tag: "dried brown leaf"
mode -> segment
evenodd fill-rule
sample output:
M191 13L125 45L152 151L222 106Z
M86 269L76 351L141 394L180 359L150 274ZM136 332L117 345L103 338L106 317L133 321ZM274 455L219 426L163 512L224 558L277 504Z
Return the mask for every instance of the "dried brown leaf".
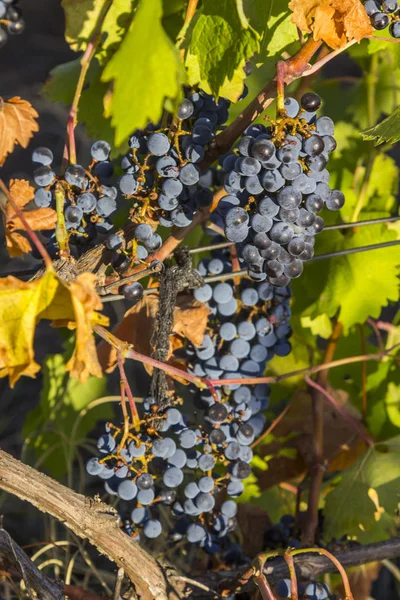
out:
M24 148L26 148L34 132L38 131L39 127L35 119L38 117L38 113L29 102L18 97L14 97L7 101L3 100L0 96L0 166L3 164L8 154L12 152L16 144L20 144Z
M151 339L154 323L159 310L158 294L144 296L141 301L126 312L122 321L114 328L113 332L116 337L131 344L135 350L148 356L152 353ZM201 344L207 324L209 310L204 304L196 301L189 295L179 295L174 313L174 324L171 339L170 350L167 360L171 357L173 348L182 345L182 339L187 339L196 346ZM109 371L114 369L116 364L116 351L107 344L101 343L98 349L100 363L104 369ZM147 371L151 374L152 368L145 365Z
M348 41L359 41L366 36L373 34L373 28L360 0L291 0L289 7L293 11L292 20L302 32L312 33L316 41L321 40L334 49L341 49Z
M10 196L14 203L24 214L25 219L34 231L54 229L57 219L56 211L50 208L40 208L32 210L24 210L25 206L34 198L34 190L27 180L11 180L9 192ZM7 199L5 210L6 243L10 256L20 256L24 253L30 252L32 248L29 240L16 230L25 230L24 225L16 213L10 201Z

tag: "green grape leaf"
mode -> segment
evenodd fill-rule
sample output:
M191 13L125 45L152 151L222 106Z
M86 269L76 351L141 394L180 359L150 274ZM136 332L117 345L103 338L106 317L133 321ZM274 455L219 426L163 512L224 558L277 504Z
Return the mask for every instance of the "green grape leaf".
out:
M180 66L178 53L162 26L162 0L141 0L130 28L120 46L106 66L102 76L103 81L113 80L113 92L108 109L112 124L116 131L115 142L119 146L134 129L144 127L150 122L157 123L161 117L165 99L176 101L180 97L183 74ZM127 72L134 74L127 77Z
M27 415L23 430L24 441L33 449L35 456L52 475L59 479L63 477L69 468L68 457L73 460L78 446L91 430L99 419L105 420L112 418L113 413L109 403L102 404L90 410L85 414L80 415L81 411L89 406L92 401L104 396L106 389L106 380L94 377L90 377L84 385L75 379L71 378L65 368L68 359L63 354L49 355L45 360L43 366L43 383L40 404Z
M281 54L283 50L287 48L290 44L299 40L298 35L297 27L292 21L292 12L288 6L289 0L272 0L271 10L268 21L268 26L263 39L262 45L266 52L267 57L275 57Z
M361 134L365 140L375 140L375 146L385 142L393 144L400 140L400 106L398 106L394 112L378 124L361 132Z
M356 536L362 535L363 542L370 541L369 535L371 531L373 541L382 540L389 537L389 529L393 524L393 517L398 505L398 491L400 483L400 435L384 443L371 448L363 455L357 459L353 465L342 473L340 483L327 495L324 512L324 534L327 540L334 536L339 538L343 535Z
M300 304L300 310L304 310L303 317L310 317L314 325L314 333L321 335L326 334L324 321L318 329L315 319L322 314L332 317L339 312L338 318L343 324L345 334L355 323L364 323L368 317L378 318L382 308L390 301L397 301L399 285L397 269L400 262L400 246L370 251L366 254L362 252L334 258L306 265L305 272L293 285L294 313L297 314L299 310L295 303ZM338 251L388 241L397 240L400 236L395 229L384 225L372 227L362 227L352 233L343 234L333 231L323 233L317 250L318 255L333 250ZM315 282L319 282L315 290L311 289Z
M108 141L113 147L115 139L115 131L111 124L111 120L106 116L104 103L108 88L108 84L102 82L100 78L102 71L100 63L95 59L91 64L87 74L85 87L80 99L78 110L78 118L80 123L85 124L87 134L91 137ZM72 102L80 70L80 59L59 65L50 72L50 76L43 87L42 92L44 96L54 102L61 102L69 106ZM114 148L112 154L121 154L125 151L125 147L122 143L119 148Z
M244 11L242 0L221 0L217 3L212 0L204 0L202 10L194 18L187 32L185 41L183 45L185 49L185 63L188 74L189 84L194 85L199 84L202 89L217 96L223 96L235 102L243 91L244 80L246 76L244 69L246 61L259 51L259 33L249 24Z
M109 4L109 0L62 0L62 5L64 9L66 25L65 34L66 40L74 51L82 51L86 49L87 45L97 30L98 24L102 18ZM101 28L102 40L96 53L97 58L103 63L108 56L121 41L131 20L134 3L134 0L113 0L105 18Z

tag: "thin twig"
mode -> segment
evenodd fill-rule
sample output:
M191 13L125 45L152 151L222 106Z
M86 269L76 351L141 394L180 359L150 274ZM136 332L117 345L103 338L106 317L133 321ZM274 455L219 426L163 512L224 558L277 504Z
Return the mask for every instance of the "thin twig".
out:
M253 448L259 444L268 437L268 436L275 428L280 422L288 412L292 405L291 401L288 402L288 403L282 411L273 421L266 431L251 444L251 448Z
M297 579L294 562L293 555L289 552L284 552L284 560L286 561L289 571L290 575L291 587L291 600L298 600L298 590Z
M361 365L362 395L362 410L363 418L366 419L367 409L367 365L364 360ZM364 324L359 324L359 328L361 339L361 350L364 355L367 350L366 340L364 328Z
M124 579L125 573L124 569L122 568L123 567L119 568L117 573L114 591L114 595L113 596L114 600L118 600L120 599L120 595L122 583Z
M373 440L366 434L355 419L336 401L334 397L330 394L320 385L309 378L310 377L305 376L304 379L307 384L315 389L320 392L341 415L345 420L349 422L352 427L363 440L369 447L373 446L374 444Z
M124 385L126 394L127 395L130 408L132 416L133 424L136 425L140 420L140 419L135 402L128 380L125 371L123 362L123 358L120 351L117 350L117 361L121 379Z
M25 217L23 212L17 205L13 199L9 191L3 181L0 178L0 187L13 209L23 225L26 231L32 242L36 247L42 257L44 262L47 269L52 269L52 264L51 259L47 251L42 243L36 234L32 229L30 225Z

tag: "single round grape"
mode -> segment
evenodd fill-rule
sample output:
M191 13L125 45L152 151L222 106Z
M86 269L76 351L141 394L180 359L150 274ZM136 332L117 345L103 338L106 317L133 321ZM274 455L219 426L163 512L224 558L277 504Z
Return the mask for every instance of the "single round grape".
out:
M399 8L398 0L382 0L381 4L383 12L388 13L392 13L396 12Z
M236 227L244 225L249 222L249 216L246 210L240 207L236 207L231 209L230 209L225 218L225 222L227 227Z
M182 482L184 478L184 475L182 470L175 467L171 466L164 472L163 477L163 481L166 486L170 488L175 488L179 486Z
M244 306L252 306L256 305L259 299L258 293L256 289L251 288L247 288L241 292L241 300Z
M239 367L239 361L237 358L230 354L225 354L220 358L219 365L223 372L224 371L234 371L238 369Z
M324 206L324 202L322 198L318 195L314 193L308 196L306 200L305 207L308 211L315 213L317 213L321 211Z
M288 252L293 256L300 256L304 250L305 248L305 242L303 238L299 237L295 237L289 242L288 247Z
M322 139L323 139L325 148L325 152L329 153L333 152L336 148L337 147L337 143L335 139L330 135L324 135Z
M228 444L224 451L224 453L227 459L233 461L239 458L240 452L240 446L238 442L234 441Z
M279 205L283 208L289 209L298 207L302 200L302 195L300 190L296 189L292 186L287 186L280 191L277 197L277 201Z
M156 233L154 233L149 239L144 242L147 250L150 252L154 252L162 247L162 239L160 235Z
M46 187L52 184L55 178L55 174L49 166L43 165L34 170L33 175L34 180L37 185L41 187Z
M395 21L391 23L389 27L389 32L392 37L396 39L399 39L400 37L400 21Z
M221 444L226 440L226 436L222 430L220 429L215 429L210 432L209 436L209 440L211 444L215 444L217 445Z
M304 152L310 156L314 157L320 154L324 151L324 142L321 136L314 134L304 140L302 147Z
M213 290L213 298L217 303L222 304L229 302L233 297L233 290L231 285L225 282L221 282L216 285Z
M117 206L116 201L111 197L105 195L98 200L96 209L99 216L105 217L109 217L116 210Z
M177 449L174 454L167 459L167 461L169 465L174 466L180 469L181 469L186 465L187 457L186 453L181 449Z
M153 487L154 484L152 476L148 473L143 473L137 478L136 483L138 488L142 490L147 490Z
M48 191L42 188L38 188L35 192L33 201L38 208L47 207L51 206L52 199L52 195L51 191Z
M119 497L123 500L129 501L135 498L137 495L138 490L136 485L131 479L126 479L119 484L117 492Z
M204 540L207 534L205 529L203 526L196 523L191 523L193 524L190 524L187 530L186 535L187 538L190 543L199 543Z
M169 151L170 147L170 143L166 134L160 133L155 133L148 136L147 145L148 151L152 154L156 156L161 156L165 154Z
M71 185L83 189L86 177L85 169L79 165L75 164L73 165L69 165L66 170L64 176L66 181Z
M274 145L272 141L265 139L261 139L255 141L250 148L250 152L251 156L259 161L264 161L268 160L274 156L276 150Z
M200 470L205 471L209 471L213 469L215 465L215 458L210 454L203 454L199 459L199 466Z
M132 282L134 283L124 285L121 291L125 299L136 304L143 296L143 292L144 290L142 284L139 282Z
M180 180L183 184L188 186L196 184L199 180L200 176L200 171L198 167L192 163L188 163L181 169L179 177Z
M276 586L276 591L278 595L282 598L291 598L292 593L291 592L291 580L289 579L281 579L283 580L279 580Z
M262 193L264 189L260 181L259 176L255 175L253 176L245 177L245 188L248 193L254 196L258 195Z
M83 216L83 212L81 208L77 206L70 206L65 209L65 220L74 225L77 225L81 221Z
M368 16L370 17L375 14L375 13L380 12L380 8L375 0L367 0L364 4L364 8Z
M281 174L286 180L291 181L295 179L296 177L302 173L302 167L300 163L296 161L292 162L290 162L286 164L284 162L280 168L280 172Z
M35 149L32 153L32 161L47 166L51 165L51 164L53 160L53 154L51 150L49 148L45 147L40 147Z
M345 203L345 199L344 195L341 191L337 190L333 190L329 198L326 203L327 208L332 211L336 211L341 209Z
M303 173L293 180L292 184L293 188L299 191L303 194L310 194L314 192L317 184L315 180L304 173Z
M242 256L245 261L252 264L260 262L261 258L259 251L257 247L250 244L246 244L243 249L242 252Z
M291 279L299 277L302 274L303 270L303 263L300 259L295 259L292 263L285 265L283 270L284 274L291 278Z
M195 482L193 481L188 483L185 487L183 491L185 497L190 499L194 499L200 492L199 485Z
M205 125L198 125L197 121L192 131L192 138L195 143L204 146L210 142L213 137L212 129Z
M283 265L279 260L275 259L270 259L272 260L268 260L264 263L263 268L264 272L269 276L267 277L277 277L283 273L283 269L284 269Z
M97 200L95 195L89 192L85 192L81 194L80 194L77 199L77 206L81 208L84 214L85 213L86 214L91 212L96 208Z
M279 244L285 244L289 243L294 236L294 232L292 227L286 223L278 222L272 228L270 232L270 236L273 241Z
M215 403L208 409L207 416L210 421L214 423L222 423L227 419L228 413L226 406L223 404Z
M226 500L221 506L221 513L227 517L230 518L234 517L237 513L237 505L234 501L230 500Z
M92 158L97 161L104 161L108 160L111 151L111 147L109 143L102 140L100 140L93 143L90 150Z
M239 322L238 326L237 331L240 338L249 341L254 338L256 334L256 330L254 324L250 321L245 321ZM258 298L258 293L257 296Z
M209 512L214 508L215 504L215 498L209 493L201 493L195 498L194 502L196 506L202 513L205 512Z
M190 162L195 163L199 162L204 158L205 154L205 152L204 147L198 144L189 144L185 149L185 156Z
M277 151L277 158L284 164L289 164L297 160L299 154L299 150L291 144L288 143L283 146Z
M258 209L259 213L264 216L268 216L272 218L278 214L279 210L279 206L274 200L267 196L266 196L259 202Z
M309 92L304 94L301 98L301 107L305 110L309 112L315 112L320 108L321 104L321 98L317 93Z
M213 290L211 286L208 284L205 285L199 288L195 289L193 294L195 299L200 302L207 302L211 299L213 294Z
M176 161L173 157L169 156L163 156L157 160L156 165L156 170L159 175L166 178L170 177L175 178L179 176L179 169Z
M137 500L139 503L146 506L152 504L155 498L155 494L154 490L152 488L148 489L141 489L138 491Z
M145 444L140 444L137 446L135 442L131 442L128 447L129 453L131 457L136 458L144 455L146 450L146 448Z
M25 23L22 18L19 21L15 22L9 22L7 25L7 31L12 35L18 35L22 33L24 31L25 27Z
M321 232L323 230L324 226L324 222L322 218L318 216L316 216L314 223L309 227L307 229L308 232L312 234L317 234Z
M219 332L220 337L225 341L229 341L233 340L236 336L237 332L236 326L233 323L227 322L221 325Z
M154 539L158 537L161 533L162 531L162 526L159 520L155 519L149 519L145 524L143 530L144 535L148 538L150 539Z
M285 180L277 169L272 171L268 171L264 172L261 176L261 183L266 191L271 192L275 192L281 189L285 184Z
M124 271L129 268L131 261L129 257L122 253L116 253L112 258L111 263L112 267L118 272L120 273Z
M250 353L250 358L254 361L260 363L262 363L267 360L268 354L268 352L265 347L259 344L255 344L257 345L252 346Z
M172 198L177 197L180 195L184 187L179 179L172 178L168 178L163 181L162 186L162 192L167 196Z
M278 215L280 220L287 223L292 223L296 222L299 217L300 211L298 208L289 209L281 208Z
M326 157L322 154L321 154L317 156L308 156L305 160L306 165L307 165L311 172L323 172L326 167L328 162Z
M183 120L188 118L192 116L194 111L194 106L192 102L188 99L186 97L180 105L178 111L178 118Z
M98 458L92 457L94 458L89 459L87 463L86 464L86 470L90 475L95 476L99 475L99 473L103 470L104 466L103 464L99 463Z
M210 274L217 275L223 273L224 269L224 263L221 259L217 258L213 258L215 259L211 259L208 265L208 270Z
M257 213L251 217L251 227L255 233L264 233L269 231L273 225L273 221L271 217L265 216Z
M316 122L316 133L320 136L327 136L325 135L333 136L334 134L334 124L331 118L326 116L325 116L318 118Z
M186 429L179 434L179 442L182 447L188 449L194 447L196 443L197 439L196 433L192 430L188 429Z
M141 223L135 228L134 235L137 240L141 242L145 242L150 239L153 234L153 231L150 225L143 223Z
M291 97L286 97L284 101L284 107L286 111L288 117L293 118L295 118L299 112L300 106L296 99L295 99Z
M206 476L202 476L204 477L201 477L198 483L199 488L201 492L206 493L208 493L212 491L214 487L214 480L212 477Z
M271 243L272 243L270 239L266 233L264 232L260 232L255 235L253 239L254 245L260 250L264 250L270 247Z
M232 468L232 474L238 479L245 479L250 476L251 472L251 468L250 465L243 461L240 460L234 464Z
M133 523L138 524L143 524L148 518L148 510L144 507L137 507L131 511L131 519Z
M245 340L239 338L234 340L233 340L230 345L230 350L233 355L240 359L247 357L250 351L250 343Z
M297 221L296 219L296 224L300 226L301 227L308 227L310 226L315 222L316 216L313 212L309 212L307 209L301 208L299 211L299 215Z

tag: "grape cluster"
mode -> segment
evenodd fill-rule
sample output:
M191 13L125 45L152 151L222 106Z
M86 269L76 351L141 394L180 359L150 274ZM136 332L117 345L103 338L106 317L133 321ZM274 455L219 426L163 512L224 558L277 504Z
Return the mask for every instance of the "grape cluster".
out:
M147 538L156 538L161 534L165 520L161 517L167 505L176 520L173 528L166 530L173 542L184 538L191 543L197 543L210 553L228 548L228 533L236 529L236 500L244 490L243 480L251 474L250 462L254 456L250 446L266 425L263 412L269 403L269 387L265 385L248 386L236 384L219 387L216 391L195 392L195 400L190 402L192 411L186 411L176 402L162 410L150 396L141 407L140 420L127 431L109 424L104 435L98 441L99 457L90 459L87 465L88 472L105 480L106 491L129 503L129 516L123 520L125 530L138 540L142 534ZM255 289L249 280L235 287L232 279L212 286L206 285L196 290L195 299L207 303L212 313L207 333L200 347L188 346L184 350L190 371L209 378L236 378L260 375L274 352L285 356L290 350L289 337L290 293L287 288L274 288L265 281ZM201 274L220 274L231 270L231 264L223 257L200 262L198 269Z
M366 0L364 3L364 7L368 16L370 17L371 23L375 30L384 30L389 24L389 32L392 37L396 39L400 38L400 17L399 8L400 8L398 0Z
M237 150L226 155L221 162L226 175L224 185L227 195L222 198L213 217L217 225L224 228L227 239L240 245L240 255L247 265L249 274L255 281L262 281L267 276L271 283L280 287L286 286L292 278L300 276L303 270L303 262L313 257L315 235L323 230L324 222L318 214L324 207L330 210L338 210L344 205L344 195L338 190L333 190L328 186L329 176L327 166L329 155L336 147L333 121L325 116L317 118L316 113L321 103L320 97L313 93L306 93L301 100L301 105L293 98L285 98L285 115L267 127L262 124L254 124L248 127L238 144Z
M56 208L56 195L58 190L65 198L64 205L64 213L65 225L69 235L69 242L77 246L94 242L98 235L109 232L113 226L109 217L117 210L117 188L112 185L113 165L109 159L110 145L104 141L95 141L91 148L92 163L86 169L77 163L69 165L62 176L57 176L52 167L53 159L53 153L49 148L43 147L36 148L33 152L32 159L36 166L32 176L37 187L34 196L34 202L38 208L49 207ZM54 254L57 250L55 232L53 231L49 240L48 249Z
M318 582L312 582L308 583L298 583L298 595L299 599L308 600L326 600L332 597L328 587L326 584ZM281 600L292 598L292 588L290 579L281 579L275 587L276 596Z
M227 121L230 102L222 97L217 101L212 96L200 91L189 93L180 106L176 118L169 127L164 128L159 124L155 125L149 124L146 129L136 131L129 140L130 151L123 157L121 166L125 173L119 178L119 187L122 194L133 201L131 220L140 222L147 217L165 227L185 227L191 223L197 210L210 205L212 199L213 169L202 175L198 166L205 154L205 148L214 138L219 128Z
M20 34L24 31L25 23L22 17L22 13L21 9L17 4L17 0L0 0L0 48L2 48L7 42L9 35L13 35Z

